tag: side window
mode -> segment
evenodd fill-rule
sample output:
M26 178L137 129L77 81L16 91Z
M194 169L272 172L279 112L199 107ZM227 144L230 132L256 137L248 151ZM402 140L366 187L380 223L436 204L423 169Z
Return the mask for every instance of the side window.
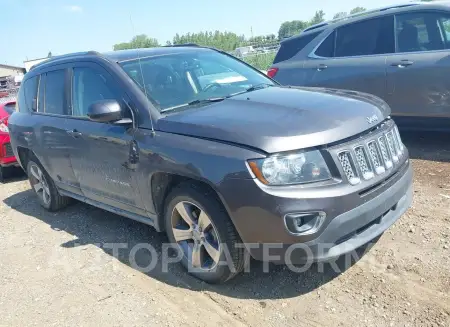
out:
M316 56L325 57L334 57L335 45L335 41L336 31L333 31L321 44L317 49L315 53Z
M111 84L111 80L109 76L107 76L101 72L89 67L75 67L73 70L72 95L72 116L83 117L87 116L87 112L89 105L99 100L112 99L119 100L113 91Z
M273 62L276 63L290 59L310 43L313 39L317 37L321 32L317 32L302 36L302 34L299 36L282 42L279 50Z
M24 112L28 112L35 111L37 103L36 102L36 98L38 82L38 76L34 76L26 80L22 85L19 92L19 99L18 101L19 111Z
M45 97L44 101L45 105L45 113L64 115L67 115L67 108L65 98L65 70L57 70L46 73L45 88Z
M341 27L337 30L335 54L336 57L359 56L393 53L395 52L394 29L394 16L387 16L355 23Z
M450 28L449 18L444 15L439 13L423 12L415 12L396 16L397 52L407 52L426 51L441 50L446 48L448 32L445 30Z

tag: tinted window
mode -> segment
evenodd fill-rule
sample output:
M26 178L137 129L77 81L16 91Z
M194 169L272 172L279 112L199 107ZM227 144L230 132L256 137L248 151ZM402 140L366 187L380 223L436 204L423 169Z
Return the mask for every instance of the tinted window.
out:
M275 58L273 63L275 63L287 60L294 56L306 46L316 37L322 32L315 32L317 33L308 34L303 36L301 35L298 37L286 40L287 41L282 42L279 50Z
M361 22L355 23L341 27L337 31L335 54L336 57L356 56L369 55L392 53L395 51L394 31L394 21L393 16L388 16L375 19L366 20Z
M30 112L36 108L36 97L38 81L38 77L34 76L26 80L22 85L19 92L19 110L23 112Z
M322 57L334 57L335 43L335 35L336 35L335 31L329 35L321 44L317 50L316 49L315 55Z
M62 115L67 114L66 106L64 100L65 96L64 92L65 80L65 70L58 70L56 71L49 72L46 74L45 89L45 113L58 114Z
M415 13L404 14L396 16L397 22L396 26L397 44L397 52L405 52L426 51L439 50L448 48L448 36L450 31L449 16L439 13L427 13L413 12Z
M110 78L98 71L87 67L73 68L73 79L72 88L73 88L72 97L73 109L72 116L87 116L87 112L89 105L99 100L112 99L118 100L114 94L110 85L108 85Z

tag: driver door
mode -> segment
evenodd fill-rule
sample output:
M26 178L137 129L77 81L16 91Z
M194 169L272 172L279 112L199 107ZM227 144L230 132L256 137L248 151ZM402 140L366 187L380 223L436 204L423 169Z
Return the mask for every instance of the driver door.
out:
M136 172L128 168L127 163L129 159L130 150L134 140L134 130L131 126L117 125L92 121L87 118L87 112L89 105L96 101L107 99L116 99L126 109L123 99L127 96L122 92L109 73L98 64L90 63L77 63L72 70L72 113L70 124L71 134L77 147L71 154L70 158L75 175L79 182L82 192L86 198L123 210L145 216L146 215L137 185L136 178Z

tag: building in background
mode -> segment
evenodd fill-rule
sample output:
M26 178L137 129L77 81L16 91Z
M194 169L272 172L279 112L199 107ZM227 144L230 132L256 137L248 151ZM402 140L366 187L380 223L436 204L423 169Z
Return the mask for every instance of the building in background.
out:
M31 67L44 61L48 59L49 59L49 57L45 57L43 58L32 59L30 60L24 61L24 64L26 72L28 72L31 68Z
M23 75L25 73L25 69L22 67L7 65L0 64L0 78L6 77L13 76Z
M22 67L8 65L0 64L0 103L3 103L15 100L20 84L25 73L25 69Z

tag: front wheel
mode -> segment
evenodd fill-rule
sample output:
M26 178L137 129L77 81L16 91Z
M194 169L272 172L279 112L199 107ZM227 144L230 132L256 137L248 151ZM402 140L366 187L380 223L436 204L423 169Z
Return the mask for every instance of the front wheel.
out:
M221 203L216 196L192 183L185 183L175 188L169 195L166 203L165 222L166 232L171 243L181 252L183 264L191 274L200 279L209 283L222 283L232 278L244 268L244 250L237 232Z
M56 211L61 209L69 204L70 198L60 195L52 179L41 165L34 160L30 160L27 165L27 174L29 179L30 185L32 189L37 196L41 206L50 211Z

